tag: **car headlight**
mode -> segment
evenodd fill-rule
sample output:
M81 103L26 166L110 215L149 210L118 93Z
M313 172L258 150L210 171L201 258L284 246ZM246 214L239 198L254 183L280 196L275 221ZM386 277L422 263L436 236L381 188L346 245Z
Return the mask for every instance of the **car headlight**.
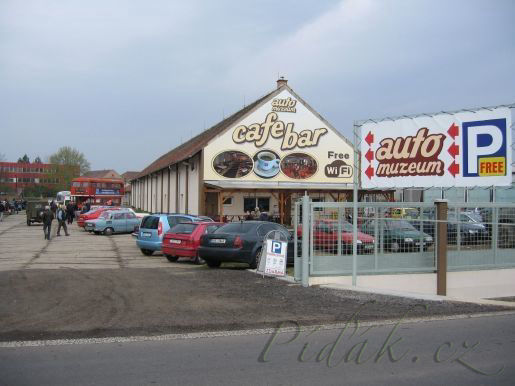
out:
M357 240L357 244L362 244L362 240Z
M430 242L434 241L432 240L434 239L430 236L426 237L425 236L425 241Z
M469 234L474 234L478 232L479 231L470 229L469 231L468 229Z
M405 238L404 241L408 243L409 243L413 242L413 238Z

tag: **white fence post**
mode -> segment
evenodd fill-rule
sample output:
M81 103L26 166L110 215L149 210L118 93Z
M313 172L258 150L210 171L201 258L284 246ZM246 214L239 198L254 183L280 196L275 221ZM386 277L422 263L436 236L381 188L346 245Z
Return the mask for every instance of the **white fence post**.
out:
M309 286L309 241L310 230L311 226L309 216L310 212L309 197L306 193L302 198L302 262L301 283L304 288Z

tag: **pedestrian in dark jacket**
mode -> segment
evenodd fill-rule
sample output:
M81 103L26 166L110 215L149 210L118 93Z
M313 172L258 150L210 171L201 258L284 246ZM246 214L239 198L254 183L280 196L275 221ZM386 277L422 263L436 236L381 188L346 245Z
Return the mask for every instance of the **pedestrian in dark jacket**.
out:
M47 205L43 214L43 225L44 237L46 240L50 240L51 229L51 225L54 218L54 215L50 208L51 207Z
M66 236L70 236L67 229L66 220L67 215L65 210L64 205L59 205L61 206L57 209L57 213L56 216L58 221L57 236L61 236L60 235L61 226L64 230Z
M57 205L54 200L52 200L50 206L50 208L54 215L55 215L57 209Z
M0 202L0 222L4 221L3 220L4 212L6 210L3 202L1 200Z
M67 205L66 209L67 219L68 224L72 224L75 215L74 208L74 204L70 201Z

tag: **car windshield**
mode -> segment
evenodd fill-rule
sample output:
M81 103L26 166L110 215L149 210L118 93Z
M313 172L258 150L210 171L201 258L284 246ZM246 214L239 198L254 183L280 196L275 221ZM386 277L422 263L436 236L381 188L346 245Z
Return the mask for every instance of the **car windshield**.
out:
M198 225L197 224L185 223L181 223L172 227L169 232L171 233L180 234L191 234L195 230Z
M146 216L142 221L140 228L143 229L158 229L159 219L159 217L155 216Z
M400 220L386 220L387 226L387 227L391 229L408 230L416 230L412 224L406 221Z
M109 212L103 212L100 216L100 218L106 219L110 218L111 213Z
M256 227L258 225L254 223L248 223L236 222L234 223L230 223L222 226L213 232L214 233L219 234L223 233L232 234L245 234Z

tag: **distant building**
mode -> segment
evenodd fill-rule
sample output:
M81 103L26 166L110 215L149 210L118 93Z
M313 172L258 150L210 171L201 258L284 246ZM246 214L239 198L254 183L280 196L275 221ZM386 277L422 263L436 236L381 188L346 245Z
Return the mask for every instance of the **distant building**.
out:
M0 162L0 195L15 196L54 196L56 192L63 190L69 190L72 179L80 175L79 166L37 163Z
M122 200L122 204L125 205L129 206L131 202L131 198L132 192L130 181L138 176L140 172L138 171L127 171L121 175L125 183L125 185L124 196Z
M87 172L83 174L83 177L100 178L120 179L124 178L114 170L110 169L108 170L94 170Z

